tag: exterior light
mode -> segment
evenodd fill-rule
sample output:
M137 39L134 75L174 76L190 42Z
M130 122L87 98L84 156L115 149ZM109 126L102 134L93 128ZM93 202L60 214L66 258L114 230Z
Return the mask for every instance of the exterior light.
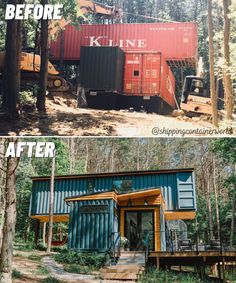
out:
M148 205L148 201L146 199L144 202L145 207L146 206Z

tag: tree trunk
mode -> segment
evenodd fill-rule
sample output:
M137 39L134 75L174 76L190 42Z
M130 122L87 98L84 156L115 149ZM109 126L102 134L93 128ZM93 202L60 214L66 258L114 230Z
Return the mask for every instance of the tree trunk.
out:
M233 247L234 231L235 224L235 220L236 204L236 189L235 187L233 192L232 207L232 216L231 223L230 238L230 247ZM234 176L236 173L236 164L234 167Z
M18 116L17 106L18 102L19 90L20 89L19 84L19 61L20 53L19 55L20 46L20 42L17 42L21 36L19 31L20 31L21 22L13 19L14 20L8 20L7 22L6 41L5 46L6 52L5 59L6 61L5 72L3 76L4 80L4 95L3 102L8 111L10 119L16 119ZM15 0L11 0L7 2L10 4L17 5L19 1Z
M212 11L212 0L208 0L208 22L209 42L209 53L210 73L210 81L211 97L212 109L212 113L213 125L217 127L218 127L218 117L217 104L217 100L215 84L214 65L215 65L214 60L214 54L213 35L213 30Z
M50 191L49 208L49 222L48 237L47 252L50 253L51 251L51 245L53 233L53 216L54 198L54 184L55 166L55 155L52 159L51 179L50 186Z
M0 250L1 252L2 240L2 232L4 220L4 210L5 206L4 189L4 184L5 174L3 170L4 170L4 140L2 137L0 140Z
M15 172L18 164L18 159L10 157L7 159L5 191L5 196L6 202L4 216L3 235L1 252L0 267L0 282L5 283L12 282L12 268L13 246L13 242L15 233L16 215L16 176ZM12 138L10 141L14 141Z
M87 173L88 171L89 156L89 145L87 140L85 143L85 150L86 154L85 158L84 173Z
M213 184L214 188L215 202L216 216L217 232L217 239L220 239L220 221L219 210L219 206L218 189L217 183L216 168L215 160L213 157Z
M115 148L114 141L115 140L111 139L110 152L109 156L108 157L108 170L106 171L110 172L114 172L114 158Z
M137 139L137 143L136 154L136 167L137 171L140 170L140 143L139 139Z
M224 55L223 76L223 80L225 96L225 102L226 118L227 120L231 120L233 119L232 115L233 111L233 93L232 80L230 72L230 48L229 44L230 40L230 26L229 11L229 7L232 1L228 0L223 0L224 16L224 41L223 39L224 47Z
M206 179L207 187L207 206L208 212L209 226L209 230L210 240L214 239L213 226L212 210L211 201L210 183L210 175L208 169L207 170L207 175L206 173L207 181Z
M75 166L75 142L74 138L69 138L69 153L70 157L69 162L69 173L72 174L73 170L74 172Z
M39 112L46 112L46 93L47 89L48 73L48 20L41 20L41 35L40 37L41 55L40 73L39 78L39 88L37 96L37 100L36 105ZM41 0L41 3L44 7L47 3L48 5L48 0Z

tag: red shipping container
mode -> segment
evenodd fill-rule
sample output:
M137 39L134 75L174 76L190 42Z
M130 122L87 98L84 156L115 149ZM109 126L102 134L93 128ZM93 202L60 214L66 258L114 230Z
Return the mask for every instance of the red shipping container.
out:
M188 66L196 66L198 50L197 24L184 22L185 23L159 23L137 24L107 24L81 25L79 29L78 29L71 25L67 26L64 32L64 61L76 61L80 60L80 46L120 46L125 51L148 51L161 52L167 60L170 65L174 65L177 61ZM60 60L61 48L61 37L59 36L55 42L51 42L50 46L52 54L56 60Z
M161 53L138 52L131 53L126 53L125 55L124 88L123 92L127 95L134 96L142 96L147 98L153 96L159 96L173 108L176 106L175 97L175 81L174 76L170 68L167 64Z

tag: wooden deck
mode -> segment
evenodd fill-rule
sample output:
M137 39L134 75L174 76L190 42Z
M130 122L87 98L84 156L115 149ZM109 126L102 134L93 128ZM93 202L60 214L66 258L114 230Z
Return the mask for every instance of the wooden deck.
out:
M175 253L167 252L151 252L149 256L150 259L156 259L157 267L168 266L194 266L203 264L206 265L212 265L223 262L235 262L236 264L236 251L222 251L224 252L216 251L199 251L198 253L195 251L187 251L183 252L173 252Z

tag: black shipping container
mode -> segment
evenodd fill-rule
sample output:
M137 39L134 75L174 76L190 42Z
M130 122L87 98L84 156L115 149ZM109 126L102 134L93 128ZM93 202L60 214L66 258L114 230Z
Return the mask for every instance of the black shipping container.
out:
M124 52L118 47L86 47L81 47L80 68L80 82L82 87L89 90L93 90L111 92L122 92L123 86L123 79L124 57Z

